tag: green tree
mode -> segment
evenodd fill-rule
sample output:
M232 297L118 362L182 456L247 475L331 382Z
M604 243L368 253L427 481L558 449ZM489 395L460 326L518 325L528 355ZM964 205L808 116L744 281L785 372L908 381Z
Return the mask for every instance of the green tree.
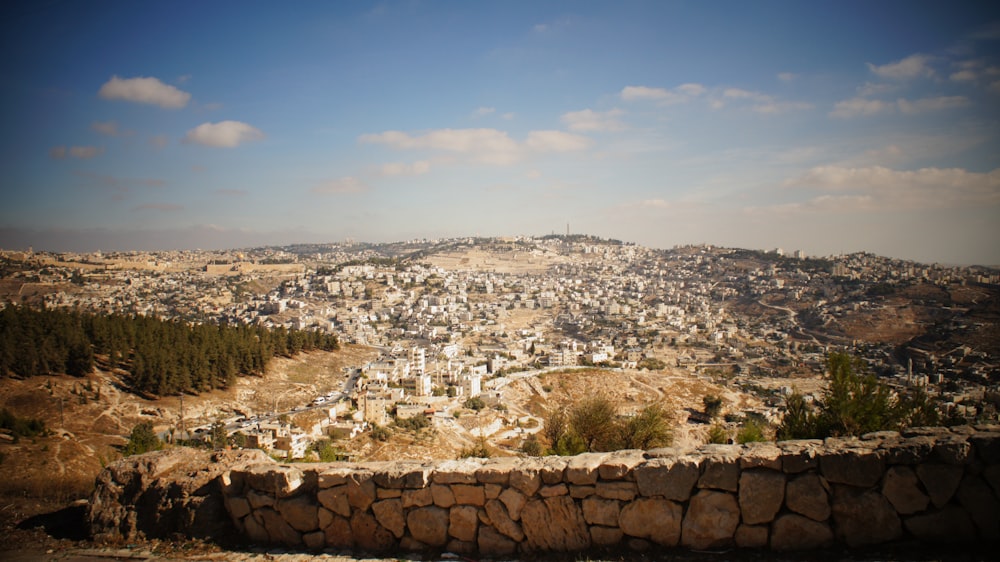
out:
M939 417L936 409L924 392L918 390L909 395L897 396L873 375L865 372L863 362L844 353L834 353L828 358L829 386L813 406L808 405L800 394L792 394L786 401L786 413L777 432L778 439L823 438L833 436L859 436L866 433L883 430L897 430L914 425L932 425L939 422Z
M615 428L617 415L615 406L611 400L603 395L596 395L583 400L570 409L569 420L575 434L582 440L586 451L606 451L614 448Z
M163 443L155 433L151 422L141 422L133 427L128 442L122 452L124 457L145 453L151 451L161 450L163 447Z
M666 411L658 403L646 407L633 417L622 420L619 426L618 448L629 449L646 449L667 446L672 442L672 432L667 419Z

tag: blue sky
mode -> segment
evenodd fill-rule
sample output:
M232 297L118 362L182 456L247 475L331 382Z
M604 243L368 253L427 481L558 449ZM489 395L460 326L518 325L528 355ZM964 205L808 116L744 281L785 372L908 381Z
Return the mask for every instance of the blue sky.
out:
M814 256L864 250L924 262L1000 264L1000 6L989 2L295 2L43 2L5 3L0 10L2 125L0 129L0 247L58 250L209 248L344 240L382 241L474 235L544 234L567 229L659 247L702 242L734 247L800 249Z

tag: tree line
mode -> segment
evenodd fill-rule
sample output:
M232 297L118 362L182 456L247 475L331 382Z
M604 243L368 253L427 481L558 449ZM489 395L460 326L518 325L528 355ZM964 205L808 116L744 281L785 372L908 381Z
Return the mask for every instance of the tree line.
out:
M336 336L319 332L244 326L195 324L136 315L104 315L9 305L0 311L0 375L24 377L63 373L80 377L92 372L98 356L109 369L122 369L129 373L132 390L160 395L205 391L230 386L238 375L262 375L272 357L291 356L303 351L338 349Z

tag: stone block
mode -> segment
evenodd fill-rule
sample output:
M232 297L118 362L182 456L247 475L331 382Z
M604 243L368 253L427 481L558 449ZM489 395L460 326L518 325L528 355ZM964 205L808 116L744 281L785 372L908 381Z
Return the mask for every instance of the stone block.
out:
M916 466L916 474L923 485L935 507L942 508L949 502L954 495L962 479L964 472L963 466L933 463L927 463Z
M357 474L357 468L351 464L346 466L335 466L329 467L319 473L317 479L319 488L323 489L346 484L350 477Z
M456 503L462 505L468 505L483 506L485 503L485 491L483 487L478 485L454 484L450 486Z
M449 508L456 503L454 494L452 491L450 486L446 485L433 484L430 488L434 505L444 508Z
M636 450L625 450L613 452L605 457L598 470L600 479L605 481L626 480L633 480L634 478L632 473L633 469L644 461L644 456L642 451Z
M518 542L523 541L525 537L521 525L514 521L510 515L504 503L498 500L488 500L485 506L485 510L494 528L504 535Z
M249 504L254 510L263 507L268 507L273 506L276 500L272 495L265 493L258 492L254 490L249 490L246 497Z
M739 489L738 500L743 522L748 525L754 525L771 522L783 504L785 493L786 480L784 473L769 469L749 469L743 471L739 479Z
M450 536L461 541L475 541L477 537L478 525L479 527L478 509L474 506L455 506L449 512L449 524L448 531Z
M243 519L243 522L247 538L253 543L260 544L267 544L270 540L270 538L265 527L252 516L248 516Z
M820 466L822 474L830 483L845 484L858 487L872 487L880 481L884 472L884 461L876 451L870 449L842 448L834 448L825 452L820 458Z
M527 500L526 496L519 492L511 488L506 488L500 495L498 499L503 502L512 520L517 521L520 519L521 510L522 510Z
M510 486L526 496L532 496L537 492L541 485L540 464L538 461L528 460L525 464L512 470L510 474Z
M353 478L346 484L344 488L350 505L359 510L366 510L377 498L375 483L369 478L363 478L360 474L358 478Z
M597 483L595 490L596 495L602 498L626 501L632 501L638 494L638 487L635 482L627 481L602 482Z
M476 484L478 481L476 477L476 472L481 466L481 459L475 459L467 458L464 459L445 461L438 464L431 476L432 482L436 484Z
M560 496L567 496L569 493L568 485L560 483L555 485L545 486L539 489L538 496L545 498Z
M823 443L821 440L794 440L792 441L782 441L777 444L781 452L781 456L782 470L788 474L795 474L819 467L819 460L817 456L817 451L822 447Z
M919 480L913 469L907 466L892 466L887 471L883 480L882 493L889 501L900 515L908 515L925 510L931 499L919 488Z
M543 499L533 499L527 502L521 513L522 526L527 540L527 547L534 551L549 552L566 552L583 550L590 546L590 532L580 508L568 495Z
M620 503L615 500L608 500L596 498L587 498L581 502L584 518L588 524L595 525L599 525L611 527L618 526L620 510Z
M640 495L646 497L654 497L659 496L669 500L678 501L687 501L690 497L691 491L701 474L696 459L689 457L679 457L677 458L660 458L648 460L644 463L635 467L634 472L638 489Z
M995 541L1000 538L1000 504L994 496L990 487L981 476L973 476L967 474L963 479L956 494L960 504L966 509L975 524L981 538L990 541Z
M599 468L608 456L603 453L584 453L569 458L565 471L565 481L571 484L580 485L592 485L597 482L599 475Z
M323 530L327 546L334 548L351 548L355 545L354 538L354 533L349 520L338 515L331 514L330 520L322 524L322 530Z
M318 507L311 496L302 495L294 497L278 500L275 507L289 525L299 532L308 533L317 530L319 526L318 521Z
M401 495L402 503L404 508L417 507L422 507L430 505L434 503L433 495L431 487L424 487L426 488L404 490Z
M430 482L430 477L432 470L431 466L423 463L410 461L395 461L374 474L374 478L376 485L381 488L400 489L406 488L410 489L426 487Z
M290 526L278 512L270 508L265 508L256 511L260 516L262 525L266 530L271 543L294 547L302 546L302 537L300 533Z
M503 491L504 487L500 485L488 483L484 485L486 499L497 499L502 491Z
M963 465L972 462L973 458L972 446L966 435L953 434L936 438L931 457L946 464L959 465Z
M733 544L735 532L740 520L739 506L735 497L731 494L725 492L703 489L692 497L682 523L681 545L700 550L725 547Z
M770 544L772 549L780 551L787 551L825 549L833 546L834 534L827 524L796 514L785 514L779 516L772 525Z
M582 499L594 495L596 490L595 486L583 486L573 485L569 487L569 494L571 498L578 499Z
M350 528L352 537L356 546L364 550L377 553L385 553L395 548L397 544L393 533L381 526L373 515L369 512L355 511L350 520ZM330 538L329 529L327 529L328 543Z
M541 464L539 468L539 474L544 485L555 485L563 482L567 462L566 457L546 457L541 460Z
M348 499L347 490L347 485L343 485L331 488L322 489L317 493L317 498L321 505L332 512L340 515L344 517L350 517L351 513L351 506Z
M754 525L740 524L737 528L734 537L735 544L738 548L755 549L764 548L768 546L769 532L769 527L766 525Z
M403 490L396 488L376 488L376 499L380 500L384 499L401 498Z
M471 556L475 554L477 550L477 543L475 542L462 541L458 540L450 540L445 547L445 551L449 553L463 555L471 560Z
M477 544L480 555L491 557L502 557L509 556L517 552L518 543L501 534L492 527L484 526L480 526L478 532Z
M250 505L248 499L241 497L225 497L225 503L227 510L231 517L235 520L241 519L245 516L250 513Z
M590 526L591 543L596 547L615 547L620 544L624 534L620 528L616 527Z
M701 462L701 474L697 484L698 488L723 490L733 492L737 491L740 472L739 463L739 446L733 445L717 445L711 448L709 455Z
M832 503L832 514L837 538L852 547L885 543L896 539L902 536L902 524L894 508L884 496L874 490L865 490L849 486L835 485Z
M782 451L778 446L772 443L762 442L754 442L743 445L739 460L741 469L765 468L779 471L782 470Z
M898 464L915 465L923 462L931 456L935 441L934 437L921 435L906 438L903 440L895 443L887 442L880 443L878 449L882 455L886 463L891 465Z
M403 537L405 529L404 513L403 511L401 499L387 499L375 502L371 506L373 514L380 525L391 532L397 540Z
M294 467L279 465L255 465L245 470L244 477L249 487L257 491L272 495L278 498L288 497L296 493L304 482L303 472Z
M303 534L302 538L305 545L308 549L316 551L322 549L326 544L325 535L323 531L314 531L314 532Z
M789 510L802 515L816 521L825 521L830 515L831 510L827 484L821 477L814 473L806 473L793 478L786 485L785 503Z
M916 539L925 542L949 543L958 542L968 542L976 539L976 532L974 523L968 513L960 507L953 505L949 505L943 509L907 517L904 521L905 529Z
M406 525L411 536L415 539L427 545L434 547L443 547L448 541L448 533L450 522L449 510L433 506L429 507L416 508L409 511L406 517Z
M1000 465L1000 431L990 431L971 435L968 439L975 451L976 456L983 462L988 465Z
M484 462L482 466L476 470L475 474L478 482L482 484L494 484L504 486L509 484L511 470L519 464L520 459L513 457L499 457L501 458L490 459Z

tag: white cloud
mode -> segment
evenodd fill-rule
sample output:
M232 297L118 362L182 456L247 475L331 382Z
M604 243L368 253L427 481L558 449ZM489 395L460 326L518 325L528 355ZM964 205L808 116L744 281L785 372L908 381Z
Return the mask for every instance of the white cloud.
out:
M390 131L374 134L366 134L359 137L359 142L371 144L381 144L395 149L408 150L434 150L450 152L465 155L479 163L503 165L511 164L523 157L525 151L548 152L562 152L587 148L591 142L589 138L560 131L531 131L524 143L518 143L505 132L488 128L481 129L444 129L432 130L420 135L413 135L399 131Z
M118 123L113 120L105 122L96 121L91 124L91 129L97 132L105 135L114 137L117 136L127 136L132 134L132 131L122 131L118 129Z
M474 113L474 117L483 117L492 114L497 110L493 107L479 107Z
M951 74L949 77L950 80L955 81L975 81L977 77L975 72L971 70L965 69L967 70L961 70Z
M867 97L885 94L897 89L897 86L892 84L866 82L865 84L857 89L859 97Z
M572 131L586 132L587 131L621 131L627 127L618 118L625 113L621 110L616 108L605 112L599 112L589 109L585 109L580 111L564 113L561 118L562 122Z
M537 33L542 33L548 30L550 26L547 24L541 23L533 26L533 30Z
M181 141L188 144L197 144L214 147L231 148L247 142L258 140L264 138L264 133L248 124L237 121L228 120L216 123L204 123L188 131Z
M899 80L904 80L922 77L928 77L933 76L934 72L929 64L930 58L924 55L914 54L901 60L883 65L875 65L871 63L866 64L871 72L883 78Z
M864 211L914 209L930 210L948 208L974 207L1000 204L1000 168L984 174L957 168L924 168L916 170L900 171L878 166L855 168L836 166L820 166L809 170L801 176L787 180L783 185L787 187L816 189L824 193L803 204L791 204L800 208L820 210L860 210Z
M936 97L923 98L911 101L902 98L897 100L898 109L903 113L910 114L951 109L968 106L970 101L965 96L940 96Z
M515 113L513 112L507 112L502 115L502 118L507 121L511 120L515 117Z
M700 84L694 83L686 83L678 86L671 90L663 88L650 87L646 86L627 86L622 89L619 96L626 101L636 101L649 100L658 102L662 104L682 103L699 96L703 94L707 91L705 87Z
M342 178L326 181L313 187L310 191L316 194L327 195L360 193L368 190L369 188L365 183L358 179L353 177L342 177Z
M738 99L751 98L755 98L759 95L750 91L738 88L728 88L724 90L723 95L724 97Z
M544 130L542 131L531 131L526 139L525 144L529 149L540 152L565 152L583 150L589 147L592 143L591 139L583 136L554 130Z
M790 111L804 110L813 108L812 104L804 102L770 100L768 101L763 101L754 105L751 109L755 112L769 115L783 113Z
M828 114L832 117L841 118L847 118L872 115L884 112L892 111L895 107L893 103L875 100L857 97L842 101L836 103L833 110Z
M156 105L163 108L174 109L184 108L192 95L173 86L165 84L155 77L140 77L124 79L114 75L109 81L102 85L98 93L101 98L112 100L123 100L138 103Z
M382 165L380 171L381 175L386 176L408 176L421 175L429 172L431 168L431 162L424 160L420 160L410 164L402 162L388 163Z
M785 101L777 100L772 96L755 91L751 91L739 88L728 88L723 91L722 97L732 100L753 102L751 108L754 112L767 115L777 114L792 111L813 108L812 104L803 102ZM713 109L721 109L726 103L721 100L713 100L712 105Z
M798 75L794 73L788 72L782 72L777 75L778 79L784 82L788 82L792 81L796 79Z

